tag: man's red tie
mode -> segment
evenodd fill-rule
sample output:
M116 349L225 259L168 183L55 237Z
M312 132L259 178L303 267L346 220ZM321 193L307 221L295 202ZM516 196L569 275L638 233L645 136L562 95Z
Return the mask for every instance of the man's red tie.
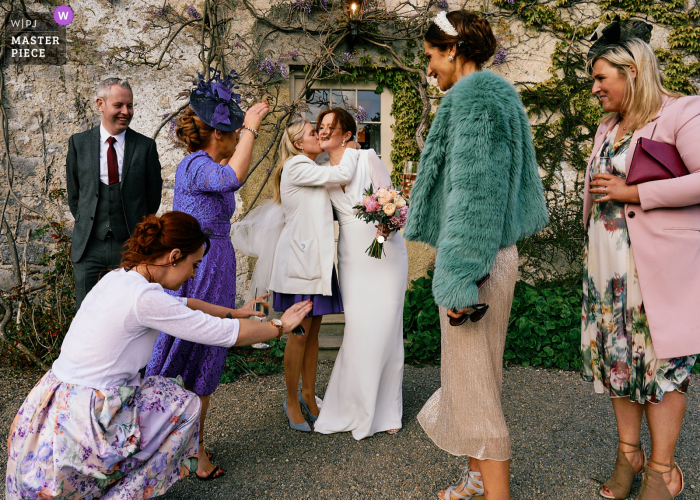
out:
M117 154L114 144L117 140L113 137L109 137L107 140L109 144L107 153L108 175L108 180L110 185L119 182L119 176Z

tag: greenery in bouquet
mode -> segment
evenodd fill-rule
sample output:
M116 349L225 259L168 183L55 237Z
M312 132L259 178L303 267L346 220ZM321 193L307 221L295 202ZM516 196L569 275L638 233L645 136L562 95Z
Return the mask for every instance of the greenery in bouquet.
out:
M371 184L364 194L365 195L361 203L353 207L357 211L355 216L369 224L375 224L377 228L377 235L366 252L372 257L381 259L383 253L383 244L387 235L394 231L399 230L405 227L408 210L408 203L402 192L391 188L374 188Z

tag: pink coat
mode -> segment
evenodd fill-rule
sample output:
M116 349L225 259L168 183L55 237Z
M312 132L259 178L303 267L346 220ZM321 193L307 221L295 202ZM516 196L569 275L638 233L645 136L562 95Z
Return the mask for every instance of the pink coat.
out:
M641 204L625 204L625 215L653 344L658 358L664 359L700 353L700 96L689 96L676 99L664 97L662 108L653 120L635 132L627 156L627 171L639 138L648 138L676 146L690 174L680 178L648 182L638 185ZM589 174L593 158L600 148L606 135L619 119L619 116L600 125L596 133L593 150L586 172L583 213L585 226L592 206L592 198L589 192Z

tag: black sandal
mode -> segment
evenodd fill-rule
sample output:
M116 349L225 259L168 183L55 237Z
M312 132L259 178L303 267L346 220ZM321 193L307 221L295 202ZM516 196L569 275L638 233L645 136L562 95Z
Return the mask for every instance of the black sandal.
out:
M225 475L225 471L218 466L215 466L213 470L209 472L206 476L202 477L195 470L195 475L199 480L203 481L207 481L220 478L224 476ZM217 475L217 471L221 471L221 473Z

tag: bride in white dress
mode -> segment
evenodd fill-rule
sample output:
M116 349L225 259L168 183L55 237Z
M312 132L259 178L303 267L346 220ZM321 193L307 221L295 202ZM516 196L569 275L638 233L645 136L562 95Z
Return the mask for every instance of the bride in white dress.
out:
M389 172L373 150L360 151L357 168L351 182L344 186L334 185L327 187L340 228L338 247L338 274L345 315L345 326L343 343L337 357L314 430L326 434L351 431L355 439L359 440L382 431L397 432L402 426L402 384L404 359L403 336L403 312L408 270L408 256L401 232L393 232L384 243L385 254L380 260L371 257L365 252L378 232L374 226L356 218L354 208L362 199L368 186L388 187L392 184ZM346 143L356 134L356 125L350 114L338 108L321 113L318 120L322 148L329 153L331 165L341 160Z

